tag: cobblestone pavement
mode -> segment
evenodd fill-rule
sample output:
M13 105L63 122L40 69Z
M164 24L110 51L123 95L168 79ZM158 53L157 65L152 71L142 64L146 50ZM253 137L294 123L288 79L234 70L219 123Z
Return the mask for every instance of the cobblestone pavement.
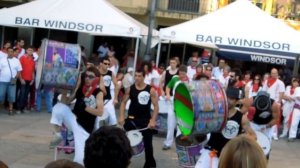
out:
M51 126L49 122L51 114L44 112L39 113L35 112L11 116L8 116L5 110L1 109L0 112L0 160L2 160L8 164L10 168L41 168L54 159L54 151L49 149L48 145L52 135ZM280 141L273 142L270 161L269 162L269 168L300 168L300 141L298 140L292 143L289 143L284 140L278 140ZM174 144L170 151L162 151L161 149L164 138L162 137L155 137L153 143L155 156L157 163L157 167L160 168L170 167L174 168L178 167L176 150ZM130 168L139 168L143 166L144 159L142 154L142 156L132 159L131 162ZM72 159L73 155L66 155L60 152L58 156L60 158L68 158Z

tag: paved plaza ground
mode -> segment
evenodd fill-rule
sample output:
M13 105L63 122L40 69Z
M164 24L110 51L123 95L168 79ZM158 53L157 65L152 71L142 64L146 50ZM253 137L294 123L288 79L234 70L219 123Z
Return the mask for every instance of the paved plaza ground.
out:
M51 126L49 122L51 114L44 112L39 113L35 112L11 116L8 116L5 110L0 109L0 160L2 160L8 164L10 168L41 168L54 159L54 151L49 149L48 146L52 136ZM280 141L273 142L271 156L268 168L300 168L300 141L298 140L292 143L289 143L284 140L278 140ZM158 168L163 168L170 167L174 168L179 167L177 161L177 156L174 145L170 151L162 151L161 149L164 138L160 137L155 137L153 143L155 156ZM132 158L130 168L140 168L143 166L144 158L143 156L136 158ZM68 158L72 159L72 155L67 155L60 153L58 158Z

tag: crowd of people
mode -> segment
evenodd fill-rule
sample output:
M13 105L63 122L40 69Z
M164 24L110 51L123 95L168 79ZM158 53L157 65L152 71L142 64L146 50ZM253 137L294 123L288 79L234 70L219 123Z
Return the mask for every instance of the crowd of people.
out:
M72 95L65 90L44 86L35 91L35 74L39 52L30 46L24 49L24 40L19 40L14 47L10 42L5 42L4 46L0 53L0 101L6 101L7 110L9 115L25 113L33 110L41 112L41 96L45 95L46 109L52 116L50 122L54 128L53 139L50 143L50 147L54 147L62 141L61 128L64 126L73 133L75 141L75 152L74 161L87 167L91 167L95 164L108 165L116 165L121 158L123 164L116 167L126 167L130 164L131 152L127 138L122 130L118 130L116 126L120 126L127 131L141 129L145 151L145 161L144 168L156 167L152 142L159 110L158 101L163 100L168 102L167 134L161 150L170 150L174 140L174 131L177 129L177 137L181 132L176 127L176 119L173 107L174 100L173 91L176 81L181 81L189 85L190 82L201 80L217 80L226 91L229 112L226 125L221 133L211 133L210 138L198 161L195 167L222 167L219 163L227 163L230 156L221 155L223 150L233 154L232 148L238 148L231 143L239 134L246 134L248 138L242 138L241 147L246 143L256 146L247 140L255 141L256 137L255 131L263 132L270 140L278 140L278 134L281 123L280 117L283 116L283 130L279 137L281 138L288 137L288 141L294 141L297 135L297 131L300 118L300 90L298 77L293 77L290 83L284 83L276 68L271 69L271 73L254 74L250 71L242 72L239 68L231 67L223 58L219 59L218 66L214 66L210 63L203 63L198 52L193 52L186 65L180 63L179 57L171 57L167 66L161 64L157 66L154 61L140 63L133 70L133 60L134 52L129 50L123 59L123 64L119 64L112 47L108 47L106 43L98 49L99 55L94 55L90 57L82 56L83 64L77 85ZM100 127L99 122L103 116L107 116L105 124L111 127ZM229 122L235 128L236 132L227 132L227 126ZM116 104L120 104L119 116L116 114ZM101 156L104 150L111 154ZM129 109L125 107L128 100L130 101ZM74 107L69 106L76 99ZM249 153L249 158L257 159ZM120 147L112 145L119 142ZM250 149L246 152L256 151ZM59 100L56 99L60 93Z

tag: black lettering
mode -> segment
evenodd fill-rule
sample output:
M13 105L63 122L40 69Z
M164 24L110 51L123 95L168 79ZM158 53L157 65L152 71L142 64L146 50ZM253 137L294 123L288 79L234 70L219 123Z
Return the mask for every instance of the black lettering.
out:
M231 45L237 45L239 40L240 39L228 38L228 43Z
M67 22L59 21L59 28L63 28L66 29L67 27Z
M262 42L260 41L254 40L254 45L252 46L257 47L261 47L262 46Z
M243 46L246 46L251 47L252 45L252 40L250 40L244 39L244 43Z
M26 25L31 25L30 20L31 19L27 18L25 19L23 24L25 25L28 24Z
M87 24L86 26L86 30L89 31L93 31L94 29L94 25L90 24Z
M22 18L20 17L16 17L15 20L15 24L22 24Z
M222 44L222 37L216 36L215 39L215 43Z
M56 21L46 20L45 21L45 27L53 27L54 26L54 22Z
M282 50L290 51L290 44L284 43L282 45Z
M213 39L212 36L208 36L205 41L205 42L209 42L213 43Z
M99 29L99 32L102 32L103 26L101 25L96 25L95 30L96 33Z
M33 27L35 24L35 26L39 26L39 19L33 19L32 22Z
M275 49L280 49L281 47L280 43L276 42L272 43L272 48Z
M68 27L68 29L75 29L76 27L76 23L72 22L69 22Z
M267 48L266 49L270 48L270 42L266 41L264 41L263 44L263 48Z
M204 36L202 35L196 35L196 41L203 42L203 40Z
M78 23L77 28L79 30L84 30L84 24L82 23Z

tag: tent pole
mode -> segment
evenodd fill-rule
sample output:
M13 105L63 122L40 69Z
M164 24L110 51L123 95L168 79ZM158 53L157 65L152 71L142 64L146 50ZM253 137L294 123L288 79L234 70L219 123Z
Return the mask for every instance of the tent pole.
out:
M298 54L297 54L295 59L293 71L293 76L297 76L298 74L299 65L299 61L300 55Z
M4 44L4 42L5 36L4 38L5 32L5 26L2 26L1 37L1 48Z
M160 66L159 65L159 63L161 48L161 41L159 41L158 46L156 60L156 67Z
M137 38L136 39L136 43L135 50L134 63L134 68L133 66L135 72L136 68L137 60L138 53L139 39L140 41L139 37Z
M182 56L182 60L181 61L183 65L184 63L186 52L186 43L184 43L183 53Z
M167 58L165 64L168 65L169 60L170 56L171 44L171 40L170 40L168 45L168 49Z
M49 39L50 39L50 35L51 31L50 33L51 29L48 29L48 36L47 34L48 38Z
M216 50L215 49L211 49L212 55L212 64L215 66L217 66L218 59L216 55Z

